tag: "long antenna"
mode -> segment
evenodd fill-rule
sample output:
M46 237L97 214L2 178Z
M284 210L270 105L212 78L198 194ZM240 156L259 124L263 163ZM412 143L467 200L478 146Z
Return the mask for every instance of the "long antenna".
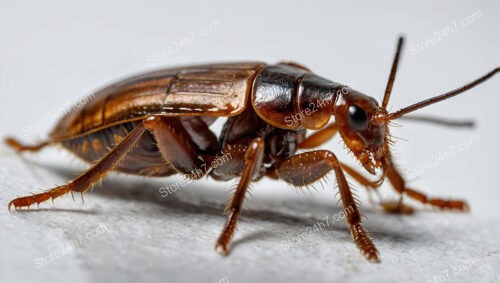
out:
M400 50L402 49L404 43L404 39L401 35L398 40L398 42L391 69L389 78L387 83L385 92L384 97L382 103L382 109L386 109L387 106L389 101L395 79L396 74L399 61L400 54Z
M474 128L476 123L472 120L456 120L439 117L428 116L420 115L410 115L406 116L403 116L398 119L403 119L407 121L417 122L421 122L442 126L460 128Z
M430 105L447 99L462 93L478 85L492 77L495 73L500 72L500 67L498 67L493 70L485 75L461 87L441 95L436 96L414 104L404 108L396 112L389 114L382 118L383 120L387 121L391 120L396 119L406 114Z

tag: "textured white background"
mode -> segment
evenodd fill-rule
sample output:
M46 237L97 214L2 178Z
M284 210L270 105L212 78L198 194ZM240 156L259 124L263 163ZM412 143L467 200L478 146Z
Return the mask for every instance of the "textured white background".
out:
M402 282L472 282L499 282L500 274L498 159L498 110L500 82L498 77L459 97L420 112L452 118L473 118L479 126L472 130L456 130L404 122L392 131L399 139L395 147L397 163L404 169L425 168L410 184L434 196L467 198L472 208L471 214L441 213L415 204L419 211L412 217L387 215L367 200L365 190L357 186L367 224L381 253L382 264L369 264L353 245L344 222L337 222L287 250L283 242L298 236L316 222L339 211L332 180L313 192L298 192L284 183L265 180L254 186L235 238L235 248L229 258L221 258L212 249L224 220L222 212L231 183L218 183L207 180L192 184L164 199L157 188L179 181L175 177L154 180L113 175L85 197L85 204L67 197L42 205L38 211L8 213L6 205L13 197L65 182L85 167L65 152L52 149L21 159L4 147L0 148L0 282L106 282L110 280L128 282L216 282L224 277L230 282ZM407 34L407 42L390 105L395 109L462 85L499 65L500 6L498 1L414 1L410 3L369 1L355 4L350 1L248 1L244 2L228 1L83 1L79 3L64 1L23 2L0 0L0 135L12 134L31 142L44 137L51 127L54 111L76 101L86 93L115 79L153 68L193 63L238 60L260 60L271 62L289 59L301 62L323 76L339 82L355 85L357 89L378 99L382 96L398 33ZM163 51L193 31L197 40L153 66L148 58ZM430 38L455 21L459 29L417 55L412 54L411 47ZM74 249L38 269L35 259L55 254L60 245L80 240ZM339 154L340 158L354 164L337 139L324 147ZM430 169L424 165L446 151L452 145L456 152ZM215 21L221 25L207 36L199 36L199 30ZM466 27L460 22L478 11L482 14ZM385 184L381 190L386 198L396 198L391 188ZM459 151L457 146L472 137L477 137L467 149ZM97 231L98 226L107 228L92 239L85 238L88 232ZM471 266L460 269L463 262L473 262ZM41 125L39 131L26 130Z

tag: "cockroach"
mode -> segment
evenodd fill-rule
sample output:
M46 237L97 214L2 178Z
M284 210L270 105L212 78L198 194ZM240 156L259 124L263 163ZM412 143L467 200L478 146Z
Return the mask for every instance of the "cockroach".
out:
M466 201L432 198L409 187L392 161L390 147L389 122L416 110L458 95L484 82L499 72L498 68L459 88L414 104L392 113L386 111L395 78L403 41L400 36L397 46L384 96L381 105L374 99L344 85L322 78L300 64L287 62L270 65L259 62L245 62L189 66L148 72L114 83L95 92L95 96L82 106L62 117L45 141L29 146L8 137L6 143L18 152L29 151L34 152L50 145L60 144L78 157L92 164L90 168L68 183L40 193L14 199L7 206L20 209L74 192L83 193L112 170L142 176L161 177L181 173L193 179L209 176L217 180L239 179L239 183L226 208L226 220L215 247L222 255L227 255L249 184L265 176L275 179L281 179L297 187L302 187L319 180L333 169L346 213L346 220L354 242L369 261L379 262L379 253L363 225L359 209L346 178L346 174L369 189L376 190L386 178L401 198L395 202L381 202L382 207L389 212L409 213L413 209L403 203L403 195L436 208L468 211ZM338 132L346 146L368 173L378 176L377 181L372 181L356 170L339 161L334 153L328 150L304 150L318 147L333 137ZM209 127L218 117L228 117L218 136ZM216 166L206 166L227 153L230 157ZM306 136L306 130L316 131Z

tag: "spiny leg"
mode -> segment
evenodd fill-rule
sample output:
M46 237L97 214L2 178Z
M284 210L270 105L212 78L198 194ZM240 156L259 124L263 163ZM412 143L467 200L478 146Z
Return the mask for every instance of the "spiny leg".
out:
M166 162L168 163L178 171L189 176L190 178L199 179L205 175L204 161L198 157L197 153L198 149L182 125L177 119L157 116L153 116L148 118L144 121L144 125L153 135L157 143L158 148Z
M446 200L435 198L430 199L422 193L404 186L404 181L401 176L397 171L391 175L390 179L387 174L381 179L375 182L369 180L354 169L343 163L341 165L345 172L366 188L373 189L375 192L382 183L384 178L388 177L396 190L401 193L402 189L409 197L417 200L425 204L428 203L428 204L442 208L450 208L464 211L468 211L468 206L465 202L458 200ZM303 141L298 147L302 149L313 148L323 144L335 136L337 129L335 122L330 125L314 133ZM397 213L410 214L414 212L413 208L403 203L401 198L398 202L381 202L380 204L387 213ZM274 177L273 172L268 173L269 177ZM392 170L392 171L397 170L392 166ZM448 124L453 123L449 121Z
M4 141L6 145L7 145L13 149L20 153L21 152L26 151L35 152L40 150L46 146L51 144L51 142L50 141L46 141L40 142L34 145L26 145L16 139L11 137L7 137Z
M354 169L343 163L342 162L342 167L345 172L366 188L377 193L380 200L382 198L378 193L378 189L382 184L386 176L382 176L378 181L372 181L363 176L363 175ZM412 207L401 202L398 204L399 206L398 212L404 214L411 214L415 211ZM390 202L380 201L379 204L384 210L389 213L393 213L393 210L390 209L391 204Z
M28 207L35 203L39 204L51 198L54 199L70 192L79 192L83 194L91 185L101 179L119 163L139 140L146 129L142 123L133 130L117 145L94 165L78 177L66 184L52 189L45 192L24 197L17 198L11 201L8 206L9 210L13 205L15 209L23 207Z
M354 241L365 257L370 261L379 262L378 252L368 234L362 226L360 213L357 206L344 174L340 163L337 158L332 152L324 150L318 150L295 155L284 161L277 166L277 175L286 181L296 186L305 186L318 180L334 169L336 177L342 202L346 212L346 220L349 226L350 231Z
M322 129L315 132L302 141L299 146L300 149L307 149L317 147L325 143L335 136L338 132L337 125L333 123ZM343 163L342 162L342 166L345 172L348 174L361 184L367 188L374 189L378 188L382 183L383 179L374 182L369 180L364 177L358 172L351 167Z
M246 149L244 156L244 166L239 183L233 196L229 201L226 210L227 218L223 230L218 239L215 248L218 252L224 255L228 255L228 246L233 236L237 224L238 216L239 216L248 187L251 181L257 176L262 165L265 147L264 142L261 138L254 138Z
M388 165L385 170L385 175L389 180L394 188L399 194L407 196L420 202L424 204L428 204L443 210L446 209L456 210L460 211L465 212L469 211L469 206L465 201L448 199L449 200L438 198L431 198L427 196L423 193L413 189L406 187L406 183L401 175L396 168L392 165ZM402 208L402 198L397 202L388 202L383 205L385 210L392 213L397 213L401 212Z
M313 148L321 145L325 143L335 136L338 132L337 125L333 123L322 129L315 132L302 141L299 146L300 149L304 149ZM343 170L349 175L357 181L366 188L375 190L382 184L383 178L377 181L371 181L366 178L360 173L351 167L346 164L341 163ZM272 173L270 173L270 174L272 178Z
M337 134L338 130L336 124L332 122L332 124L314 133L305 139L299 146L299 148L304 149L313 148L321 145L327 142ZM355 170L351 167L343 163L342 162L342 167L347 174L349 175L366 188L370 193L370 189L373 191L378 193L377 189L383 182L383 177L379 180L375 181L371 181L366 178L360 173ZM274 173L274 171L268 173L268 176L272 178L277 178ZM412 208L407 206L407 211L413 212Z
M333 123L322 129L315 132L302 141L299 146L300 149L304 149L313 148L321 145L325 143L335 136L338 132L337 125ZM377 181L371 181L364 177L358 172L351 167L346 164L341 163L343 170L349 175L361 184L366 188L375 190L382 184L383 178ZM272 172L268 174L272 177Z

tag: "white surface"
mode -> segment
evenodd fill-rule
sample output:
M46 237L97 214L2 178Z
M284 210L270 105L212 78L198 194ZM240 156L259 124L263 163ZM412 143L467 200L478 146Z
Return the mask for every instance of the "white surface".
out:
M359 188L366 225L381 253L382 264L369 264L353 245L344 221L336 222L286 251L283 242L298 236L315 223L340 212L331 180L311 193L297 192L284 183L265 180L254 186L235 238L235 246L230 258L221 258L212 250L224 220L222 212L231 183L218 183L205 180L191 185L166 198L160 197L159 188L177 182L175 178L153 180L121 176L109 179L85 196L85 205L77 195L74 203L69 196L41 206L40 211L8 212L5 206L13 197L65 182L86 166L76 166L69 154L51 149L23 160L0 146L0 282L104 282L108 280L131 282L216 282L224 278L231 282L338 282L425 282L437 278L437 282L498 282L500 261L498 187L498 123L498 77L462 96L419 112L453 118L473 118L479 126L473 130L453 130L406 122L392 132L401 139L396 143L397 161L404 169L423 168L423 173L409 184L435 196L467 198L472 208L471 214L441 213L416 205L420 210L412 217L387 215L368 202L364 190ZM28 141L43 137L49 130L56 110L76 101L91 90L117 78L152 68L192 63L249 59L273 62L290 59L303 63L325 77L354 86L359 90L377 98L382 97L397 35L404 32L408 37L390 105L395 109L459 86L498 66L500 61L498 31L500 24L498 1L465 3L450 2L372 3L355 4L350 1L305 1L294 3L211 1L197 3L190 1L125 3L118 1L70 4L64 1L32 2L0 1L0 135L13 134ZM414 56L410 47L425 40L454 21L458 21L459 30ZM152 67L148 57L160 53L194 30L197 40ZM37 269L36 259L56 254L59 246L80 239L74 250ZM424 165L449 149L452 145L455 153L431 167ZM482 16L466 27L460 26L460 20L481 10ZM336 140L325 146L352 163ZM203 38L197 31L214 22L221 25ZM388 185L381 189L388 198L396 197ZM457 150L467 140L474 140L465 150ZM91 239L85 238L88 232L98 233ZM473 264L460 270L463 261Z

